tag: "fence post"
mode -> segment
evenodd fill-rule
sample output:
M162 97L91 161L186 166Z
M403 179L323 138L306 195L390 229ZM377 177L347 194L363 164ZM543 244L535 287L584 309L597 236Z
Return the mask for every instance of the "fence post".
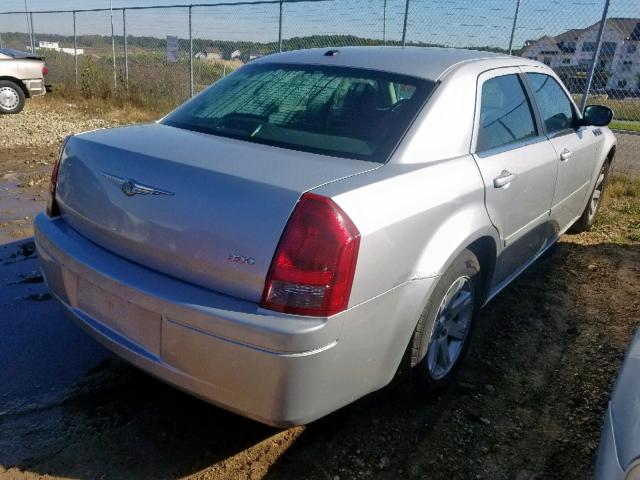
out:
M188 17L189 39L189 87L190 97L193 97L194 93L194 86L193 63L193 47L192 24L192 7L191 4L188 8Z
M31 34L31 42L32 52L35 53L35 34L33 26L33 12L30 12L29 15L30 26Z
M1 32L0 35L0 48L3 48L2 37Z
M513 22L510 38L509 43L508 52L510 56L512 54L514 37L517 24L518 17L521 0L516 0L516 7Z
M402 46L406 46L406 40L407 28L408 20L409 8L410 0L406 0L405 11L403 27L402 40Z
M32 49L32 53L36 53L34 52L33 51L33 45L31 29L31 24L29 18L28 8L26 0L25 1L24 5L25 9L25 18L27 26L29 39L29 45L30 43Z
M279 32L278 36L279 52L282 52L283 42L282 34L283 18L283 1L281 0L279 3Z
M116 64L115 41L114 30L113 13L113 9L111 5L110 12L111 35L112 45L112 57L113 71L114 91L117 90L117 77Z
M128 59L128 42L127 38L126 19L126 8L122 9L123 28L124 50L124 71L125 87L128 91L128 80L129 76Z
M593 79L595 71L598 61L601 48L604 31L609 8L610 0L605 0L605 3L601 20L597 36L596 45L593 56L588 77L580 104L581 111L584 111Z
M383 45L386 45L386 20L387 4L387 0L384 0L383 9Z
M76 11L73 11L73 43L74 49L75 71L75 79L76 89L79 85L78 66L78 62L77 43L76 20Z

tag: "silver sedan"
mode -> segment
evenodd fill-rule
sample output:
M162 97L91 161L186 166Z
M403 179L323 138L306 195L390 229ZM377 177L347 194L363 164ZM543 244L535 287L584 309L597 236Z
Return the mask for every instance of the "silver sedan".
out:
M156 123L89 132L66 139L53 174L48 209L35 220L35 237L42 269L51 292L85 330L123 358L156 376L214 404L268 424L285 426L310 422L388 384L400 369L409 371L417 395L446 387L462 362L478 311L565 232L589 230L595 219L617 143L607 126L613 114L607 107L591 106L581 113L558 77L545 65L521 58L457 49L357 47L297 51L260 58L210 87Z

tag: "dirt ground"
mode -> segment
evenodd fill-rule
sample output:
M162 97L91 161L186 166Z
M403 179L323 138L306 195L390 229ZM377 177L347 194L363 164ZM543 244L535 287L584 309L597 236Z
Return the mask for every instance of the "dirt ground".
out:
M415 478L432 479L590 479L602 420L612 385L630 339L640 321L640 182L628 178L612 181L597 227L590 234L567 235L483 310L468 357L453 387L440 397L424 403L411 397L402 377L388 387L310 425L283 430L270 428L215 408L158 381L112 357L101 362L84 375L68 395L31 407L3 410L0 390L0 479L47 478L72 478L315 479L322 480ZM22 147L0 150L0 176L9 174L0 185L0 242L30 236L30 213L17 224L5 206L26 200L42 207L47 175L56 147ZM24 249L0 259L1 264L34 257L31 249ZM632 164L640 155L639 151L624 151ZM0 302L0 328L4 307Z

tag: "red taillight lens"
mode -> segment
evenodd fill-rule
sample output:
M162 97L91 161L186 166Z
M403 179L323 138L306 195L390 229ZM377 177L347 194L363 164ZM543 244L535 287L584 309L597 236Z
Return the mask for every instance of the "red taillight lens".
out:
M311 193L306 193L302 197L287 224L273 259L266 281L261 303L261 307L282 312L310 316L330 316L347 308L354 276L360 241L360 233L343 210L330 199Z
M48 75L49 71L48 67L46 65L42 67L42 73L44 76Z
M58 176L60 165L61 160L63 155L66 144L70 136L68 136L62 141L58 157L54 165L51 177L49 189L49 193L47 198L46 213L51 217L55 217L61 215L55 198L57 183Z

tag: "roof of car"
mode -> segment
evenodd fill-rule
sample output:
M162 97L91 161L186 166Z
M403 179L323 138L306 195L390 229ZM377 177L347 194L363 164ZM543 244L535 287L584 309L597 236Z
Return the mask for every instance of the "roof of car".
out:
M439 79L446 72L456 65L473 61L504 59L506 64L527 63L525 59L492 52L450 48L422 47L373 46L375 47L354 47L320 48L292 51L267 56L255 61L262 63L291 63L333 65L386 71L434 80Z

